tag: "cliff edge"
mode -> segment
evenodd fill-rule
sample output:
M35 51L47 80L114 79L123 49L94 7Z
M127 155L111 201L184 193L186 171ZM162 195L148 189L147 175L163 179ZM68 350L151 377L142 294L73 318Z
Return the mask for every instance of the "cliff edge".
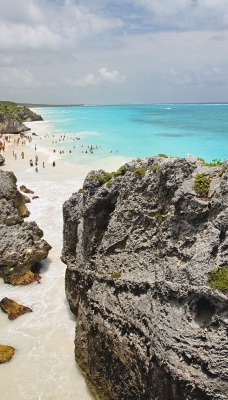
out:
M64 230L62 261L67 264L66 277L66 295L72 311L77 315L75 343L75 357L98 399L121 400L226 400L228 391L228 344L227 339L228 317L227 299L228 249L228 162L209 165L191 156L184 158L166 158L161 155L142 160L137 160L127 164L114 173L109 174L102 171L91 171L86 178L82 189L71 197L63 206Z

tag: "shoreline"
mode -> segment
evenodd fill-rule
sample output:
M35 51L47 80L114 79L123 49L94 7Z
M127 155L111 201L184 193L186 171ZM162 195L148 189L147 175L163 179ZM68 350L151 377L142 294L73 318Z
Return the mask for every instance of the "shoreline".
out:
M51 166L53 154L50 140L43 137L45 129L49 127L47 123L34 122L27 124L34 127L30 132L25 132L26 136L32 137L32 143L26 139L26 144L22 145L21 140L16 144L20 134L11 134L10 142L6 143L5 151L1 153L5 159L5 163L0 169L4 171L13 171L17 179L17 188L22 184L35 192L27 195L31 201L27 206L31 214L25 221L35 221L44 233L43 237L52 247L47 258L41 262L42 266L40 273L41 278L40 284L34 283L27 286L12 286L0 280L1 298L8 297L31 308L33 312L19 317L14 321L9 321L7 315L1 312L0 327L0 342L13 346L16 350L13 358L10 362L0 365L2 379L1 400L12 398L19 400L43 399L74 400L89 400L93 398L75 361L74 354L74 342L75 320L69 309L65 294L65 267L60 258L62 247L62 205L83 183L86 172L84 168L76 168L63 160L59 155L56 161L56 167ZM35 165L31 168L28 160L33 159L38 155L38 174L35 170ZM38 136L32 136L34 130ZM23 150L24 158L20 157ZM17 160L12 153L17 154ZM45 167L41 167L44 161ZM34 195L39 197L32 199Z

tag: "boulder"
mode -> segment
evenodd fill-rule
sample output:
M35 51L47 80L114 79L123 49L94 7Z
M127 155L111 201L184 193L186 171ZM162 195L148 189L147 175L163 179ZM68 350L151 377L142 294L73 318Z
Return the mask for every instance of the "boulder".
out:
M25 204L28 201L23 194L18 191L16 184L16 176L11 172L6 172L0 171L0 274L6 283L17 284L27 284L35 281L39 281L40 277L32 272L31 268L40 261L47 257L51 247L46 241L42 239L43 235L43 231L39 228L35 222L24 222L24 218L28 216L29 212Z

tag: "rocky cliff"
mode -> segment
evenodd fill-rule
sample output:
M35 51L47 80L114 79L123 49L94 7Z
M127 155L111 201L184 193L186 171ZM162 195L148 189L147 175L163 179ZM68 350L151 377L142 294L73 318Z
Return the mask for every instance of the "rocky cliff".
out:
M0 101L0 133L5 133L9 134L14 133L19 133L30 130L23 122L37 121L42 120L41 116L35 113L28 108L22 105L18 105L17 103Z
M119 400L226 400L228 391L228 344L227 339L228 317L227 299L228 249L228 163L207 165L191 156L184 159L157 157L134 161L122 167L115 173L109 174L102 171L92 171L85 180L83 188L66 202L63 207L64 223L64 238L62 258L67 265L66 276L66 295L72 311L77 315L75 346L76 359L91 387L100 399Z
M30 215L26 205L29 199L19 192L16 185L17 180L13 172L5 172L0 170L0 275L6 283L19 284L26 284L38 279L31 269L40 261L46 258L51 247L46 241L42 239L43 233L39 228L35 222L25 222L24 219Z

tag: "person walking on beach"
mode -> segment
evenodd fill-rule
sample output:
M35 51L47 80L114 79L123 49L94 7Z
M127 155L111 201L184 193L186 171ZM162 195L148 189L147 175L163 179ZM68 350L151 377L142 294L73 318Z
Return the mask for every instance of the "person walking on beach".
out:
M31 158L30 162L30 166L33 166L33 160Z

